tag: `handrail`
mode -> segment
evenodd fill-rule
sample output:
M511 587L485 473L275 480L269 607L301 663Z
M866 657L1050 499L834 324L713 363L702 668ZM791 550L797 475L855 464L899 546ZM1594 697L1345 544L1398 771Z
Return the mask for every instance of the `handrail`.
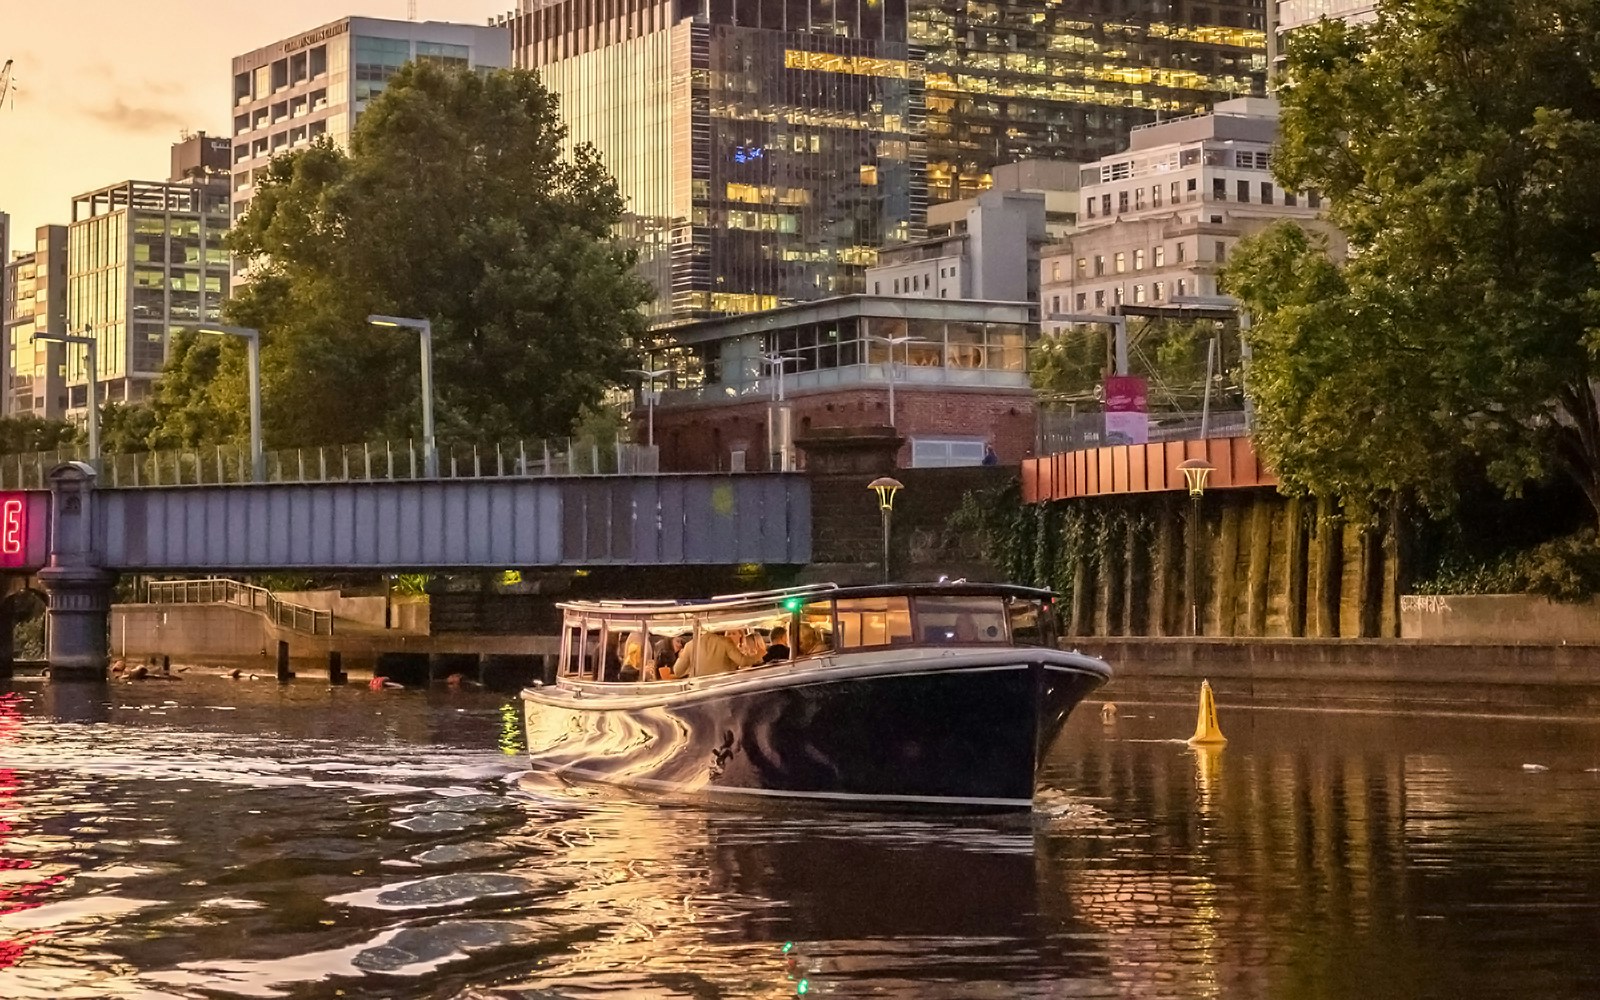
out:
M333 635L333 613L282 600L265 588L225 578L207 578L195 580L152 581L147 586L146 601L153 604L227 604L261 613L276 625L312 635Z

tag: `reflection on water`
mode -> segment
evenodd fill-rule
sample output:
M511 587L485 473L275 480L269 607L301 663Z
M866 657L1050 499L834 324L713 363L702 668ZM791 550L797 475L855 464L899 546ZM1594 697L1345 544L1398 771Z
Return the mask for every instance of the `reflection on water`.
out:
M977 822L826 813L692 809L551 784L524 772L512 703L469 692L386 692L194 679L103 688L19 685L0 697L0 998L435 997L465 1000L621 997L1170 998L1589 997L1600 991L1600 727L1591 724L1234 710L1223 719L1231 742L1221 751L1184 746L1191 710L1125 705L1105 722L1092 706L1074 720L1053 757L1045 809L1030 819Z

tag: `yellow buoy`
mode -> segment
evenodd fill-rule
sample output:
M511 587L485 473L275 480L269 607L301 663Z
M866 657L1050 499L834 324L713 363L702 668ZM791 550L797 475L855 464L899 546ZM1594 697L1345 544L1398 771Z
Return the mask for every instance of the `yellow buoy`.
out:
M1198 718L1195 733L1187 742L1192 745L1220 745L1227 742L1218 725L1214 696L1208 680L1204 680L1201 687Z

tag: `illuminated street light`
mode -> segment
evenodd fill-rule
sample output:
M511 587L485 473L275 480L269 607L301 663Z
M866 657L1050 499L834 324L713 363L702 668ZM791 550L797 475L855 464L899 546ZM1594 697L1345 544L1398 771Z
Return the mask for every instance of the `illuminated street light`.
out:
M1214 467L1203 458L1192 458L1179 463L1178 470L1184 475L1191 501L1191 514L1189 521L1186 579L1191 609L1190 636L1200 635L1198 565L1199 529L1202 499L1208 479Z
M897 493L905 487L898 481L889 477L881 477L869 483L869 488L877 494L880 508L882 531L883 578L885 583L890 583L890 543L891 521L894 501Z

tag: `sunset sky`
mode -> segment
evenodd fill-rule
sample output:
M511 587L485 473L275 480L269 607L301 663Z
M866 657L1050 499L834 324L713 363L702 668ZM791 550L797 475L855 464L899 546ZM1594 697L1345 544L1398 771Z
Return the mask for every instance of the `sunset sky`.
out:
M128 179L161 180L169 173L169 148L184 129L228 136L231 126L231 57L349 14L405 19L407 0L274 0L270 3L204 2L197 0L141 0L135 4L105 0L0 0L0 63L11 58L17 91L0 109L0 210L12 214L13 249L31 245L34 227L70 221L71 199L78 194ZM443 20L479 24L516 6L515 0L418 0L418 20Z

